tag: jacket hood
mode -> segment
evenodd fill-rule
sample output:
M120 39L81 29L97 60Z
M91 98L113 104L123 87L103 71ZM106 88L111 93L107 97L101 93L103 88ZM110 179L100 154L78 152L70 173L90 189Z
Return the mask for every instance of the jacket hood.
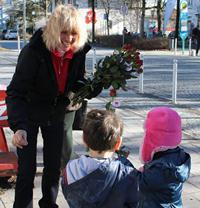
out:
M172 179L172 181L175 181L183 183L184 182L189 178L191 166L191 159L189 154L184 152L184 150L178 147L177 148L165 151L165 152L156 153L154 158L158 157L160 159L156 159L151 162L151 164L160 162L161 164L162 162L165 172L166 170L165 174L167 174L168 179Z
M182 163L182 164L174 166L174 171L175 172L171 171L171 176L173 177L178 181L182 183L186 181L189 178L191 166L191 159L189 155L190 154L185 153L186 155L185 154L185 159Z
M128 161L131 165L127 167L121 166L121 163L117 160L110 158L109 158L100 164L98 168L79 180L73 183L68 185L68 193L75 194L75 195L79 194L77 198L81 199L81 201L86 203L87 204L92 205L89 207L93 207L99 206L103 203L108 196L115 185L123 176L121 168L127 168L127 172L132 170L134 168L133 167L129 161ZM85 166L85 167L81 168L82 170L91 172L91 168ZM80 163L76 165L79 165L79 170L80 168Z
M169 149L173 149L177 147L181 142L182 135L181 124L181 119L177 112L169 108L165 107L157 107L153 109L147 114L147 117L144 125L145 131L145 133L143 141L141 146L140 147L140 159L142 163L147 163L151 161L153 157L156 152L165 151Z
M40 29L37 30L33 35L30 40L29 44L31 47L40 48L41 48L41 46L45 47L46 49L46 47L43 41L42 35L43 31L41 27Z

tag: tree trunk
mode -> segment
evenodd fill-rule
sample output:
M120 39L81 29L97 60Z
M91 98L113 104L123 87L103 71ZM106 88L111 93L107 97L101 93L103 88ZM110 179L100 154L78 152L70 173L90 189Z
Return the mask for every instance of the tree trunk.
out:
M110 0L101 0L101 3L105 11L106 17L106 23L107 35L109 35L110 28L108 27L110 26L109 21L110 7Z
M109 31L110 31L109 18L109 13L107 13L106 23L107 27L107 34L109 37L110 33Z
M180 10L180 0L177 0L177 9L176 22L175 36L175 38L177 38L178 40L179 28L179 24Z
M161 16L162 18L161 14L161 10L162 10L161 6L162 0L158 0L157 3L157 18L158 28L158 32L161 32L161 25L162 23Z
M144 30L145 14L146 2L146 0L142 0L142 11L141 18L140 33L141 37L143 37L145 36L144 33L145 35Z

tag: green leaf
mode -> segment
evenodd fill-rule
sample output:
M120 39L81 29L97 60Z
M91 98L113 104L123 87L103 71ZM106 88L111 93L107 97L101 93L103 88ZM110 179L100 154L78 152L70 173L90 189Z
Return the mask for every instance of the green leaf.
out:
M113 73L117 73L118 71L118 66L114 65L116 66L112 66L110 69L111 72Z
M104 85L104 89L108 89L111 85L110 83L105 83Z
M109 68L110 67L110 63L107 63L106 66L106 68Z
M105 107L107 109L105 110L110 110L112 106L111 101L107 103Z
M112 85L114 89L118 89L119 87L119 83L118 85L117 81L112 81L111 85Z

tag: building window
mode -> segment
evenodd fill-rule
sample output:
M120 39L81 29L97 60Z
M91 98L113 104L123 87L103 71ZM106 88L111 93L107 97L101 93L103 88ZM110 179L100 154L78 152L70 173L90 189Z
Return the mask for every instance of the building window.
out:
M188 6L192 6L193 2L193 0L188 0Z

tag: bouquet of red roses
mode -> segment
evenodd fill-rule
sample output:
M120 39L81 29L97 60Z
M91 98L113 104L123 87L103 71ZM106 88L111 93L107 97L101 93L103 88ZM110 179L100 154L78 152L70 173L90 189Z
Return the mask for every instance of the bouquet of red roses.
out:
M96 66L96 70L92 77L87 79L85 84L75 95L73 99L74 104L81 102L97 89L99 85L100 86L104 89L108 89L112 86L112 89L116 91L121 88L121 89L126 91L127 89L127 80L134 78L138 78L138 75L143 72L143 62L140 58L140 53L134 48L130 45L124 45L121 49L114 51L112 55L106 56L106 57L99 60Z

